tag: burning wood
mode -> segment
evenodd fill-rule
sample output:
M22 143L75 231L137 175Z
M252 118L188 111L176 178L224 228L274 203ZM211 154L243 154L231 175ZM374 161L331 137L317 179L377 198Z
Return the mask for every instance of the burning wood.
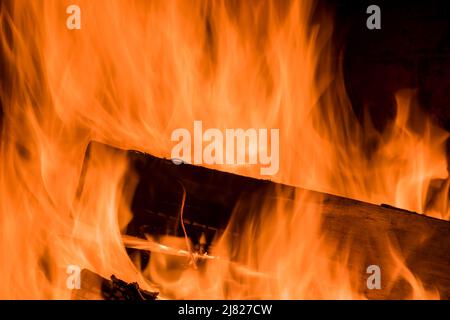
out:
M348 98L341 63L344 59L336 59L332 17L312 1L181 1L94 1L80 0L77 4L82 24L63 24L67 17L66 4L59 1L6 1L0 3L1 136L0 147L0 250L2 291L0 298L69 298L72 288L67 286L65 270L85 270L86 291L78 292L83 298L152 299L151 284L159 287L161 297L200 299L278 299L449 298L449 222L379 205L386 203L446 220L450 217L449 198L450 181L445 146L450 134L418 108L416 91L409 89L384 93L395 106L379 128L357 115ZM176 165L160 157L169 157L174 156L208 166ZM369 79L364 65L356 64L356 68ZM269 173L274 182L257 180ZM234 135L227 128L246 128ZM194 135L182 130L194 124ZM403 74L404 66L399 62L395 70ZM118 275L109 281L97 276ZM378 95L380 81L372 79ZM403 78L422 79L416 73ZM372 102L357 99L357 106ZM406 81L401 87L408 87L416 81ZM137 150L153 156L124 150ZM427 69L418 61L418 69ZM199 130L202 123L208 131Z
M336 255L333 259L340 260L339 252L346 252L347 265L358 280L359 289L369 298L403 298L411 293L411 282L418 283L424 288L435 289L444 298L450 297L450 261L447 256L450 246L450 223L392 207L387 205L376 205L337 196L304 190L274 183L266 180L258 180L185 164L175 166L171 161L156 158L145 154L130 152L129 157L140 177L133 204L133 208L135 215L128 228L129 233L144 238L148 233L157 238L167 233L183 237L178 214L182 192L178 181L185 185L186 201L184 216L187 232L194 246L198 248L198 241L204 233L209 244L213 246L212 240L227 232L232 232L234 239L238 242L244 240L240 234L245 228L239 227L255 220L264 220L264 207L276 207L280 202L287 203L286 208L301 200L301 194L309 195L306 200L318 206L322 216L320 228L326 240L336 246ZM140 240L126 236L123 243L130 248L165 254L189 257L190 253L186 250L163 245L153 240ZM380 266L383 278L381 290L371 290L365 285L369 276L367 268L372 265ZM243 268L247 274L262 274L237 261L225 260L221 263L233 263L233 269ZM215 255L193 253L197 259L214 262L222 259ZM230 220L239 221L233 230L224 231ZM162 176L169 179L173 183L160 183ZM405 279L399 276L407 271L411 278ZM279 251L287 249L280 246ZM217 214L211 215L211 210ZM145 257L151 259L151 254Z
M72 299L77 300L97 300L101 299L108 300L154 300L158 297L158 292L151 292L141 289L137 283L128 283L112 275L110 280L104 278L89 270L85 269L81 271L81 283L80 288L72 291Z
M450 260L448 254L450 247L450 223L385 205L374 205L342 197L314 192L199 167L188 165L175 165L170 161L135 152L128 152L129 158L140 178L133 203L134 217L128 228L128 233L140 236L124 235L122 239L131 256L139 252L146 260L157 259L171 261L171 257L184 259L178 268L187 271L191 268L188 262L193 257L199 264L200 272L210 264L219 264L228 268L242 279L258 279L264 281L276 281L276 275L252 268L238 258L223 257L205 252L190 251L185 247L170 246L144 237L149 235L157 239L169 232L173 235L183 237L178 209L180 204L172 195L182 196L179 181L183 184L186 198L184 222L189 221L185 228L194 246L198 250L199 232L207 233L208 245L214 251L214 240L225 234L228 221L213 219L217 216L201 214L213 208L220 209L220 215L230 220L238 219L242 225L253 220L249 215L261 215L268 199L275 205L281 200L291 206L301 198L295 193L313 194L317 196L304 198L320 207L322 213L321 228L326 241L335 245L337 255L328 257L332 263L340 261L339 252L347 252L347 265L358 289L368 298L384 298L397 299L411 296L412 284L424 290L434 290L442 298L450 298ZM111 282L84 269L82 277L82 287L80 291L74 290L74 298L91 299L130 299L155 298L156 294L141 291L136 285L129 285L114 278ZM382 284L381 289L371 290L367 285L369 267L375 265L381 268ZM232 234L235 241L242 241L244 228L236 228ZM164 185L159 184L158 175L170 177L172 182ZM256 203L261 205L257 210L252 206ZM265 220L264 215L256 219ZM286 248L280 247L280 252Z

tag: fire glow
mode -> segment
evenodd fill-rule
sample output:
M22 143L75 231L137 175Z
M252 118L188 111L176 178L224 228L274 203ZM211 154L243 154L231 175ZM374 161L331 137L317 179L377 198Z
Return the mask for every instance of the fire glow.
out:
M313 3L309 1L167 1L79 0L83 21L81 30L68 30L65 26L67 1L52 0L40 1L15 0L1 3L1 52L8 66L5 70L12 81L0 92L4 113L1 130L0 198L0 253L2 286L0 298L69 299L72 293L66 287L66 266L77 265L107 277L114 274L129 282L137 281L145 289L157 289L166 298L364 299L346 262L352 248L338 248L324 239L321 229L321 198L309 195L297 195L294 206L278 199L274 205L264 204L262 222L251 221L244 227L241 243L234 243L229 232L216 239L210 255L221 259L210 259L203 270L184 266L186 257L156 257L146 270L141 271L126 253L122 235L131 218L130 201L135 185L125 178L128 168L127 158L105 148L93 147L89 154L90 162L83 171L83 162L88 145L94 141L119 148L144 152L169 159L172 154L171 132L179 128L187 128L200 118L208 128L279 128L279 155L272 179L277 182L344 196L376 204L386 203L442 219L448 219L448 182L444 182L433 203L426 202L432 181L448 181L447 162L444 148L448 133L423 116L417 124L410 117L414 102L414 90L397 92L397 118L382 132L377 132L369 122L360 125L347 99L340 67L332 57L332 22L327 14L318 21L312 22ZM404 260L386 238L397 276L411 287L409 298L439 298L439 293L424 286L407 268ZM203 161L206 167L257 178L267 178L258 166L218 164L214 161ZM189 251L184 239L169 237L156 247L166 246ZM368 140L377 147L367 153Z

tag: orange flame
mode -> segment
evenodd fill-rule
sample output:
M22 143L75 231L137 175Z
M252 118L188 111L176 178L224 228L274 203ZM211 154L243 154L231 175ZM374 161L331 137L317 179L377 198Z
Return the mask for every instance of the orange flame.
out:
M184 264L187 258L182 255L171 257L159 252L142 275L125 253L121 232L130 219L129 202L134 185L127 173L127 163L122 154L97 146L90 149L88 167L81 170L89 141L99 141L111 146L142 151L161 157L169 157L172 146L170 135L175 128L190 128L194 120L202 120L209 128L280 128L280 170L273 179L279 182L345 196L378 204L385 203L446 219L450 217L447 204L448 176L444 145L448 134L423 117L416 123L412 118L413 92L404 90L397 95L397 119L381 134L371 128L370 122L360 127L347 100L340 70L334 59L330 41L332 26L327 15L319 23L311 21L314 8L312 1L259 2L211 1L124 1L118 0L76 1L82 11L82 29L73 31L65 28L66 7L73 3L64 0L28 1L19 0L1 3L1 52L6 63L5 74L12 80L2 87L1 100L4 111L2 124L0 177L1 279L0 298L70 298L70 292L65 286L67 265L73 264L88 268L106 277L114 273L128 281L137 281L145 288L153 287L143 279L150 276L168 298L362 298L344 260L329 262L337 249L320 234L321 208L310 203L310 196L298 196L295 205L280 200L264 207L265 220L259 224L251 220L243 229L239 243L228 233L216 241L212 255L220 258L209 263L205 270L170 268ZM436 297L436 293L426 291L393 252L400 274L413 286L415 298ZM210 165L217 169L260 178L259 167ZM184 240L168 238L165 245L184 249ZM432 200L428 199L428 191L437 184L441 191Z

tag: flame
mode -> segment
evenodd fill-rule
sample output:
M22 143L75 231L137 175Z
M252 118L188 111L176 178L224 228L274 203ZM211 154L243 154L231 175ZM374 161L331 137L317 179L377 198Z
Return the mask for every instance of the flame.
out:
M365 298L357 289L346 262L346 250L332 261L338 250L323 237L320 229L321 215L320 199L309 195L298 196L294 204L279 200L262 207L264 222L248 220L237 243L230 231L216 241L211 260L203 269L181 268L189 258L181 253L187 250L184 240L168 238L161 244L150 243L153 249L163 244L166 251L173 247L179 254L170 257L163 252L156 253L148 269L141 273L126 255L121 235L131 217L130 202L135 184L127 169L127 161L123 154L106 147L93 146L84 160L89 142L98 141L111 146L142 151L167 159L173 146L169 136L175 128L189 128L196 119L211 128L280 128L280 171L273 177L274 181L345 196L377 204L385 203L449 220L447 163L444 148L448 133L438 128L427 117L414 118L414 91L407 90L397 93L397 118L381 133L373 129L368 119L362 126L357 120L346 97L339 60L334 59L331 43L332 23L328 14L313 20L314 4L310 1L261 1L248 3L237 1L76 1L82 11L82 30L72 31L65 28L66 8L72 1L59 0L33 1L18 0L1 3L1 50L4 74L10 81L1 87L2 118L0 175L1 281L0 298L71 298L66 286L65 266L72 264L88 268L106 277L115 274L128 281L138 281L145 289L153 286L144 279L150 277L169 298ZM437 297L435 292L425 290L393 249L393 260L399 268L399 273L413 288L412 298ZM207 165L213 168L259 178L259 167L253 166ZM227 230L232 230L238 224L232 220ZM430 198L430 189L440 189ZM249 207L249 217L257 209Z

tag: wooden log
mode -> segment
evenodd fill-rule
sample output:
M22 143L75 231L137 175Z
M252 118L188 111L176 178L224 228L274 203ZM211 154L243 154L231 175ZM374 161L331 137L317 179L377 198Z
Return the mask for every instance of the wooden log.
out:
M379 298L400 299L411 296L411 288L405 279L395 279L395 271L410 272L413 278L407 281L420 280L424 287L428 289L435 288L443 299L450 299L450 222L436 219L410 212L384 206L379 206L335 196L328 196L323 205L323 220L322 229L327 237L327 241L334 243L344 250L349 250L349 265L353 272L361 276L360 289L368 298ZM365 268L374 264L380 266L383 276L382 290L369 290L366 285L367 274ZM397 255L400 260L404 260L404 266L409 269L398 270L402 265L391 265L396 261L393 255Z
M418 289L434 289L439 292L441 298L450 299L450 222L436 219L383 205L377 205L328 194L305 190L275 183L265 180L259 180L186 164L177 165L169 160L131 151L120 151L111 147L112 152L125 152L130 160L132 170L137 174L139 180L132 203L133 218L127 228L127 235L144 238L146 234L184 236L179 217L181 201L185 192L184 220L187 232L194 245L194 249L198 249L202 233L206 237L207 243L211 243L228 224L233 212L233 219L243 219L235 225L245 225L246 219L255 218L248 213L258 214L263 207L281 200L295 203L297 194L305 192L313 196L308 199L321 198L316 204L322 213L321 232L326 241L336 247L336 256L330 258L342 263L342 256L348 255L346 265L354 277L359 279L356 284L358 290L369 298L378 299L396 299L422 297L412 295L411 282ZM366 285L368 274L366 269L370 265L379 265L382 273L382 290L369 290ZM144 269L150 258L150 252L141 251L141 265ZM133 255L137 249L128 248L128 252ZM239 238L239 227L234 231Z
M150 292L142 289L135 283L127 283L119 279L113 275L111 277L111 281L87 269L83 269L80 274L80 289L72 289L72 300L153 300L157 298L158 293L154 292Z
M72 289L72 300L104 300L104 297L102 293L102 284L108 281L108 280L93 272L87 269L83 269L80 274L80 289Z
M435 288L444 299L450 299L450 222L436 219L384 205L376 205L333 195L313 192L278 184L265 180L259 180L186 164L176 165L171 160L160 159L144 154L129 152L130 159L140 179L133 203L134 218L128 229L129 234L138 236L145 232L166 234L168 232L182 237L178 216L183 190L179 183L183 184L187 196L184 215L187 230L194 243L203 232L210 241L226 227L232 213L245 217L251 209L245 205L252 206L253 212L255 204L266 204L271 197L275 202L281 193L289 201L295 201L294 193L305 192L319 195L322 216L322 229L327 241L339 248L338 252L348 253L348 266L351 271L359 275L359 288L368 298L397 299L414 297L409 283L419 280L425 289ZM369 290L366 285L368 274L366 268L374 264L380 266L383 278L382 290ZM398 271L413 275L408 280L396 277ZM392 263L398 258L408 269L402 269L402 265ZM235 208L239 201L240 207ZM243 198L250 200L242 202Z

